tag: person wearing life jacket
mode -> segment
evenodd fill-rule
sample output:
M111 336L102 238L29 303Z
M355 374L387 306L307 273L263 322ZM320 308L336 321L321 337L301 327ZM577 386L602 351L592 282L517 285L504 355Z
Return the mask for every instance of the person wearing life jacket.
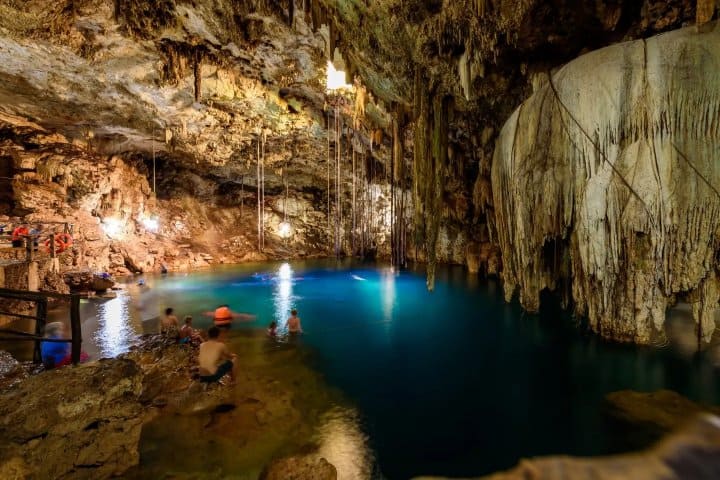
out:
M228 305L223 304L219 306L212 312L205 312L205 315L213 317L214 325L219 328L223 328L227 329L231 328L232 323L234 319L242 321L253 321L256 317L253 315L242 313L236 313L231 311Z

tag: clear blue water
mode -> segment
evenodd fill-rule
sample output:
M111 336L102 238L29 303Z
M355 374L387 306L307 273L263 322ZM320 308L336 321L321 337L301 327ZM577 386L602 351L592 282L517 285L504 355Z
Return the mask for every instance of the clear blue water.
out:
M261 329L274 319L284 323L291 308L298 308L305 333L296 346L312 350L313 366L323 374L329 384L340 389L358 409L361 426L375 455L378 471L388 479L403 480L418 475L473 476L511 467L524 457L548 454L598 455L625 449L622 432L616 432L603 413L603 396L623 388L650 391L667 387L704 404L720 401L720 380L710 355L684 355L672 349L643 348L608 343L582 332L560 308L547 305L539 315L525 315L517 304L505 304L497 281L481 281L457 266L440 269L435 292L427 292L422 271L393 272L389 268L329 262L251 265L191 274L148 278L151 295L144 293L155 311L173 305L179 318L192 313L197 327L209 327L210 319L201 313L227 302L233 310L257 314L257 321L237 327L241 329ZM100 354L112 354L125 347L124 338L133 333L133 328L113 324L129 304L121 298L91 308L98 308L99 323L95 331ZM134 299L142 294L131 284L127 291Z

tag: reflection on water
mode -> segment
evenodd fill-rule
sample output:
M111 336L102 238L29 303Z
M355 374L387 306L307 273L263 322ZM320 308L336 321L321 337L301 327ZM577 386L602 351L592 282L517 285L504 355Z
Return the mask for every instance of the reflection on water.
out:
M122 291L116 298L107 301L98 305L97 314L98 328L93 337L98 347L99 351L101 357L114 357L128 351L138 333L132 324L132 317L130 313L129 303L130 297Z
M338 474L338 480L351 480L370 479L372 474L373 456L368 447L368 438L361 430L358 416L356 411L347 408L335 407L321 417L321 425L318 430L318 436L320 447L318 453L336 467Z
M278 331L282 334L287 333L287 320L295 298L292 293L293 289L293 271L288 263L284 263L278 268L277 281L273 293L273 298L275 309L274 315L278 325Z
M396 291L395 288L395 276L392 269L387 269L382 272L382 286L381 291L383 310L383 318L389 323L392 319L393 309L395 302Z

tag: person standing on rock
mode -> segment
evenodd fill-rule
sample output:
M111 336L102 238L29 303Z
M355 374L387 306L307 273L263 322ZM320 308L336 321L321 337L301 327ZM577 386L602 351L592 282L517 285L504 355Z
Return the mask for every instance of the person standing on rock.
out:
M253 315L242 313L236 313L231 311L228 305L221 305L216 308L214 312L204 312L205 315L213 317L214 325L219 328L230 329L233 321L235 319L242 321L253 321L256 317Z
M236 359L236 355L231 353L225 344L218 338L220 333L220 329L214 326L208 330L208 340L202 343L199 348L198 356L200 380L207 383L217 382L226 375L229 375L231 382L234 382L235 376L234 371Z

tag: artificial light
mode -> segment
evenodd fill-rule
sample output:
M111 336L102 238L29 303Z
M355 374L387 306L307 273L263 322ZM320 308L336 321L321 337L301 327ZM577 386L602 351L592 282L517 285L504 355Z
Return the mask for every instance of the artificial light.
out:
M146 217L141 220L142 223L146 230L147 230L154 233L158 231L159 225L159 221L157 217Z
M119 219L113 218L104 218L101 225L105 234L112 238L117 236L121 231L122 225Z
M281 238L287 238L291 235L292 231L292 229L290 223L286 221L284 221L280 223L278 228L278 232Z

